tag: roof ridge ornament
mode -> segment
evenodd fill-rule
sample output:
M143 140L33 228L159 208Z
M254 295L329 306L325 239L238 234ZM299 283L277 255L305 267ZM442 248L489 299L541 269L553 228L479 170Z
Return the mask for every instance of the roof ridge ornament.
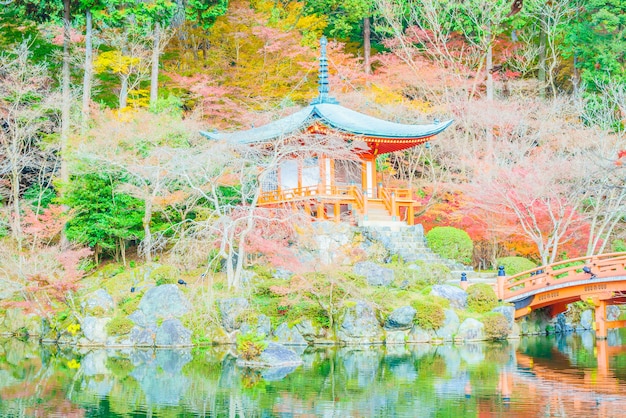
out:
M326 53L326 47L328 43L326 36L322 36L320 40L319 74L318 88L319 96L312 101L311 105L321 104L323 103L338 104L337 100L329 95L329 84L328 61Z

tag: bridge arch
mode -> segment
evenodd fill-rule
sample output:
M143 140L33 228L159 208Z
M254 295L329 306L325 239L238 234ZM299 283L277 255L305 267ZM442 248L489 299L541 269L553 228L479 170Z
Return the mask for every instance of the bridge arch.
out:
M539 308L549 307L551 316L554 316L566 310L568 304L581 300L589 302L595 306L596 322L596 335L600 338L606 338L606 332L608 328L622 327L626 326L626 321L606 321L606 306L617 304L626 303L626 252L621 252L576 258L540 267L511 276L499 276L497 283L497 293L500 300L511 303L515 306L515 319L520 318Z

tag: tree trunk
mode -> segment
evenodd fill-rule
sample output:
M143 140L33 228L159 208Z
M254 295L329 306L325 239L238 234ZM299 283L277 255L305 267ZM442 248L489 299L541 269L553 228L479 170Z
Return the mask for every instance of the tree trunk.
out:
M151 108L155 106L158 98L158 84L160 45L161 30L160 23L157 21L155 24L153 36L153 41L151 74L150 95L150 106Z
M121 87L120 85L119 104L119 110L123 109L127 106L128 90L128 78L126 75L122 75L121 77L120 75L120 79Z
M368 16L363 19L363 39L364 69L366 74L371 74L371 66L370 62L371 54L371 33L370 20Z
M142 243L144 257L146 262L149 263L152 261L152 241L150 225L152 213L152 202L151 198L149 198L144 200L145 206L144 216L142 221L144 230L144 239Z
M92 26L92 15L90 10L88 9L86 13L86 25L85 48L85 58L84 69L83 86L82 109L82 129L85 130L89 116L89 107L91 99L91 91L93 72L93 52L92 39L93 35Z
M487 40L486 70L487 74L486 91L488 101L489 100L493 100L494 94L493 71L493 49L492 40L491 23L488 23L486 36Z
M545 30L541 26L540 31L539 58L538 78L539 84L540 82L539 93L540 97L545 97L546 89L546 65L547 67L546 58L546 47L547 42Z
M67 160L67 147L69 138L70 126L71 97L70 86L70 51L71 35L70 6L71 0L63 0L64 9L63 20L64 25L63 38L63 54L62 77L62 105L61 128L61 179L64 184L67 184L69 180L69 174Z
M21 223L21 212L19 196L20 184L20 173L18 169L16 164L12 164L11 181L13 213L13 224L12 228L13 236L17 241L21 249L22 236Z

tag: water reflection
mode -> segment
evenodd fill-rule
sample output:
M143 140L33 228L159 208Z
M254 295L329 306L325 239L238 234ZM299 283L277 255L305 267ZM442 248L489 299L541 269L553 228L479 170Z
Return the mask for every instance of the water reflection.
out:
M259 371L238 368L228 347L213 347L190 350L76 350L14 339L0 341L0 416L67 417L203 416L212 417L289 417L312 416L353 417L431 417L492 416L557 417L622 416L626 408L625 384L626 372L626 349L621 344L623 334L613 331L608 341L596 342L592 334L576 334L563 337L545 337L527 338L511 343L431 346L310 348L300 353L304 361L302 367Z

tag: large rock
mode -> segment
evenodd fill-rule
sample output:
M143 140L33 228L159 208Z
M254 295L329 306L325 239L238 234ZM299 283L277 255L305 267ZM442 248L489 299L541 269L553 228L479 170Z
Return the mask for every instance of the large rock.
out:
M306 319L299 322L294 326L302 336L308 343L321 342L327 342L326 340L328 336L325 329L319 326L318 327L314 326L311 320Z
M365 277L368 283L372 286L388 286L394 281L394 271L388 268L380 266L370 261L356 263L353 268L353 272L358 275Z
M192 346L191 335L191 331L185 328L178 319L168 319L163 322L161 326L157 330L155 340L156 346L168 346L177 347Z
M155 345L155 341L157 329L156 330L156 324L152 326L146 327L135 326L131 331L129 337L129 344L133 346L146 347L151 347Z
M455 338L465 341L480 341L485 339L484 330L484 324L477 320L473 318L467 318L459 327Z
M434 285L431 290L430 295L437 296L449 300L452 308L459 309L465 309L467 302L467 293L462 289L456 286L446 285Z
M441 339L445 342L451 342L456 334L460 324L459 318L455 311L451 309L445 309L445 318L443 326L435 331L435 334L437 338Z
M312 227L314 230L312 235L315 242L315 249L317 254L317 258L323 265L344 265L350 262L349 256L342 249L346 247L351 241L353 233L349 224L341 222L341 223L322 221L313 223Z
M113 298L109 294L105 289L99 289L94 292L86 296L86 297L81 304L81 308L82 308L84 312L88 312L90 313L95 311L100 310L104 313L107 313L114 309L115 305Z
M249 307L248 301L244 298L229 298L227 299L221 299L217 302L219 311L221 315L221 324L227 332L233 332L241 327L240 315Z
M406 343L430 343L432 338L431 334L427 331L416 325L415 324L410 331L406 338Z
M106 326L111 319L109 318L99 318L91 316L85 316L80 325L84 338L79 341L79 345L102 345L106 344L107 336Z
M270 342L263 352L255 359L249 360L245 360L241 358L236 361L238 366L279 368L294 366L298 366L303 363L301 358L293 351L278 343Z
M610 305L606 307L606 320L609 321L614 321L618 320L621 314L621 311L619 307L615 305Z
M0 325L0 333L11 334L13 335L24 334L32 336L35 335L41 335L42 331L42 320L35 314L28 314L19 308L10 308L6 310L3 322Z
M413 321L415 317L416 311L413 307L409 306L405 306L397 309L392 312L387 318L385 322L384 328L387 330L403 330L410 329L413 325Z
M509 327L509 331L511 331L512 330L515 323L515 310L514 306L499 306L492 309L492 312L499 313L503 315L506 319L508 323Z
M407 338L408 330L387 330L385 337L385 345L391 345L404 344L407 342Z
M241 325L240 329L242 334L253 333L266 337L271 334L271 322L269 318L264 314L260 314L256 319L256 323L245 322Z
M304 338L300 333L296 327L290 328L287 323L283 323L278 326L274 332L277 342L286 345L308 345L307 341Z
M144 295L137 308L150 320L160 318L166 319L171 318L178 318L190 311L191 305L178 286L173 284L166 284L149 289Z
M341 342L349 344L382 343L384 334L373 309L369 304L363 301L358 301L352 306L344 308L343 314L339 321L339 325L337 333L337 339Z
M586 310L582 312L580 320L580 327L585 330L589 330L593 329L593 311L591 310Z

